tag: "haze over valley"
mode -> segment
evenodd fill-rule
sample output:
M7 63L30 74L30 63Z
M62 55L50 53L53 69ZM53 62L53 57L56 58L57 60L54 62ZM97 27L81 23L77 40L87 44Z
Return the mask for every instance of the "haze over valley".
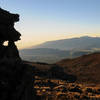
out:
M69 39L59 40L46 42L42 44L35 46L34 46L30 48L20 50L20 54L23 60L38 62L53 63L54 63L62 59L67 58L73 58L88 54L95 52L100 52L100 37L92 37L84 36L86 37L75 38Z

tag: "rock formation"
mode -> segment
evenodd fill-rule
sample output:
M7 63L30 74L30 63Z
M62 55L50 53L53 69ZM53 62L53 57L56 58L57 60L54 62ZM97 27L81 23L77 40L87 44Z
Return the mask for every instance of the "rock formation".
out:
M15 46L15 41L21 40L20 39L21 34L14 28L14 23L18 21L19 21L19 15L17 14L11 14L11 13L0 8L0 100L31 100L33 99L32 90L32 67L28 65L23 63L19 55L19 54L16 44ZM3 45L5 41L8 41L8 46L5 46Z

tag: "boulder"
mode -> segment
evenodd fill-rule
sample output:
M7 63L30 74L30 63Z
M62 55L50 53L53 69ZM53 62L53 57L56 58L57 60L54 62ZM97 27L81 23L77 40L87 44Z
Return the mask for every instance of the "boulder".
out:
M20 40L20 38L21 34L17 31L16 30L14 27L14 23L18 21L19 21L19 15L17 14L11 14L11 13L0 8L0 41L15 41Z
M19 21L19 15L17 14L11 14L11 13L0 8L0 100L36 100L36 97L34 89L32 83L33 85L34 79L34 75L32 73L32 66L30 66L26 64L24 64L19 55L19 53L17 47L14 42L19 40L21 35L14 27L14 23L18 21ZM2 44L6 41L8 41L8 45L6 46L5 46Z

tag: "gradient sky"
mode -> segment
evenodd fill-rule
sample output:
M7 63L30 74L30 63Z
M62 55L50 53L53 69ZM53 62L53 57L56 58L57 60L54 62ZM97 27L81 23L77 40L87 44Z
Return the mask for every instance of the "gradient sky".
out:
M43 42L52 40L63 39L67 38L76 37L87 35L92 36L100 36L100 0L0 0L0 7L5 9L13 13L16 13L20 14L20 22L16 23L15 27L22 35L22 40L17 43L18 47L21 48L29 47L34 45L39 44Z

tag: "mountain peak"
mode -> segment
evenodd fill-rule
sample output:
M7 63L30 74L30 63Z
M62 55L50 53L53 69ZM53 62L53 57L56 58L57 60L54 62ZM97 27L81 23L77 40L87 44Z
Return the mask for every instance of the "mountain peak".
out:
M50 48L54 49L67 50L74 50L72 49L76 50L89 49L89 50L93 48L100 48L100 44L99 46L100 41L100 37L94 37L85 36L77 38L66 39L51 41L49 41L42 44L38 45L32 48Z

